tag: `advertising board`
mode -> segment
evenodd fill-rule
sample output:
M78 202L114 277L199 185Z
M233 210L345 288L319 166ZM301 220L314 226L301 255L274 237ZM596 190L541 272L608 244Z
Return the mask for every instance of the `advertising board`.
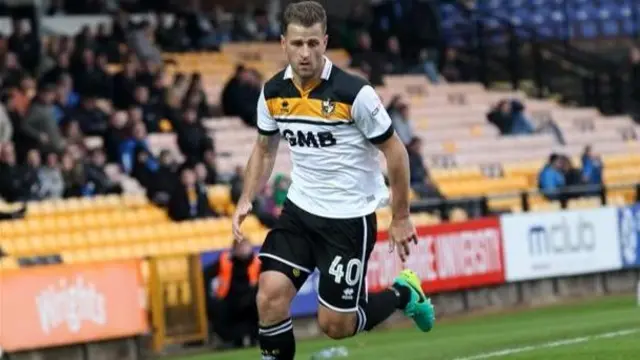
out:
M22 269L18 271L6 272L0 275L0 348L6 352L10 352L127 337L145 333L149 329L143 284L138 260L114 262L70 265L54 265Z
M512 214L501 216L502 235L504 246L506 273L506 281L517 281L576 275L613 270L621 268L621 261L618 240L618 229L617 208L599 208L595 209L555 212Z

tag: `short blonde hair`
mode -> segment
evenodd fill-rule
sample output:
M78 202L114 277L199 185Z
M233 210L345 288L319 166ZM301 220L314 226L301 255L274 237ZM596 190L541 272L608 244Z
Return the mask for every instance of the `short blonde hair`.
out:
M282 33L285 34L290 24L297 24L306 27L310 27L316 24L321 23L324 32L326 32L327 24L327 15L322 5L315 1L302 1L297 3L292 3L287 6L283 14L282 27Z

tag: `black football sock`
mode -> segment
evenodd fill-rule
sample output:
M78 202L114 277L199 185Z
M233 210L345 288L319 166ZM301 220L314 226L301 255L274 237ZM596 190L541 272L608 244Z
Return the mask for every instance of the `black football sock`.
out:
M259 326L259 339L262 357L263 359L278 360L293 360L295 355L295 349L296 347L291 318L290 318L268 327Z
M355 333L365 331L369 331L381 323L392 315L396 309L404 309L410 298L410 290L405 287L395 285L388 289L378 293L368 295L368 300L362 301L361 302L357 312L357 323Z

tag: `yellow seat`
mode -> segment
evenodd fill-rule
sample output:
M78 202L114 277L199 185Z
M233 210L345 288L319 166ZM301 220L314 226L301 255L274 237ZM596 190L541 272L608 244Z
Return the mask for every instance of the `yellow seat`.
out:
M484 176L480 168L475 166L473 167L464 168L442 169L435 169L430 172L430 176L435 182L446 181L463 181L474 180L479 178L483 178Z
M19 265L16 259L12 257L3 257L5 258L0 258L0 271L7 271L19 269Z
M521 208L521 198L517 196L511 196L513 197L499 198L492 198L488 199L488 205L491 210L498 211L511 210L515 208Z
M561 203L558 201L548 201L544 200L546 201L539 201L534 203L530 205L530 212L537 212L556 211L560 211L562 207L561 208Z
M231 198L230 187L226 185L215 185L208 188L208 198L210 203L212 207L217 208L226 209L227 205L231 203Z
M607 203L608 205L619 206L623 206L628 205L631 203L627 203L624 197L624 196L618 194L614 195L607 194Z
M453 222L460 222L465 221L469 218L467 213L464 209L460 208L455 208L450 211L449 216L449 220Z
M568 209L588 209L601 207L602 205L601 199L598 197L586 197L582 198L572 199L568 201L567 206Z
M49 216L55 213L55 207L52 201L48 200L39 201L29 202L28 204L26 217L29 218L36 217Z
M255 245L259 245L263 244L264 240L265 240L269 230L265 228L261 229L257 229L247 233L247 237L250 242Z
M441 220L439 216L427 212L423 212L414 215L414 222L416 226L425 226L437 224L441 222Z
M257 230L263 227L257 217L253 215L248 215L245 219L242 225L241 224L241 228L243 231L250 232L256 230Z

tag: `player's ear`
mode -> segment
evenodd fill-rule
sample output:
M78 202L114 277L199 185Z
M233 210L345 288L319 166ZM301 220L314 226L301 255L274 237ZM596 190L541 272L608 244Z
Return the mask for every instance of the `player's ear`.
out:
M281 46L283 50L286 50L286 41L285 34L281 34L280 38Z
M325 48L325 50L328 45L328 34L325 34L323 40L324 40L324 44Z

